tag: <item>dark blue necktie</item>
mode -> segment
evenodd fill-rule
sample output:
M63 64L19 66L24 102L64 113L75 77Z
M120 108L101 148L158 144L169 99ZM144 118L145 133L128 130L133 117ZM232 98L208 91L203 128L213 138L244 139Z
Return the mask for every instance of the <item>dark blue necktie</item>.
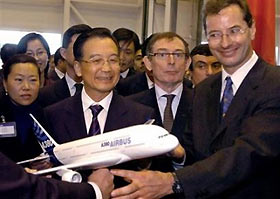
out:
M80 93L81 93L83 86L83 84L81 83L77 83L73 86L75 86L76 90L74 95L76 95Z
M224 117L230 105L233 98L233 92L232 85L233 83L230 77L229 76L224 80L226 80L226 84L222 99L222 116Z
M100 128L99 123L97 117L100 112L103 108L101 105L96 105L88 107L91 109L93 117L92 116L92 121L89 131L88 136L93 136L99 134L100 134Z

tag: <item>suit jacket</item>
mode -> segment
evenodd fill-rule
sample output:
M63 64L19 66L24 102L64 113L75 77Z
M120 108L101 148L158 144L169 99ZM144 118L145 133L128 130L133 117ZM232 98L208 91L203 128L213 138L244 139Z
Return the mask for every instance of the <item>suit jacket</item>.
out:
M272 199L279 198L280 194L279 184L280 182L280 165L279 161L280 147L280 73L279 68L270 66L259 58L257 62L249 72L243 81L233 99L225 117L221 120L220 105L221 81L221 72L207 79L195 88L195 96L193 104L192 141L188 148L187 155L192 153L198 162L175 172L183 186L186 198L244 198L248 199L268 198Z
M141 92L142 91L147 90L149 89L147 81L147 76L146 78L145 72L141 73L138 73L129 77L122 79L121 78L116 86L116 88L118 92L118 94L125 96L126 96Z
M59 143L62 143L71 141L86 137L87 137L87 133L86 128L83 110L82 107L81 95L77 95L57 103L50 106L45 109L46 115L48 119L50 128L55 140ZM114 92L112 99L109 109L104 129L104 132L115 130L126 127L138 124L142 124L153 117L153 109L144 106L128 100L123 97L118 95Z
M177 137L180 143L184 146L184 142L186 139L184 136L184 132L185 128L189 127L191 119L192 90L188 88L184 83L183 85L183 89L180 101L177 110L173 124L172 128L171 133ZM135 94L127 97L129 99L145 105L154 108L155 112L155 116L156 124L163 127L163 123L161 117L156 97L155 88ZM172 159L165 156L161 156L153 159L152 166L149 168L152 170L156 170L168 172L174 170L172 162ZM189 161L187 159L187 164Z
M63 143L87 137L87 133L81 99L81 94L74 96L57 103L46 108L45 112L49 120L50 132L53 133L53 138L59 143ZM141 124L145 123L148 119L154 118L154 111L150 108L130 101L121 96L114 93L112 99L109 109L104 129L104 133L134 125ZM124 163L115 167L117 168L138 170L140 164L147 164L144 162L140 161L133 161L132 162ZM115 186L120 187L127 184L121 179L115 177ZM87 171L82 173L84 177L88 175Z
M189 123L191 118L190 112L192 103L192 90L183 84L183 89L180 101L177 110L175 118L173 124L171 132L173 134L179 139L180 143L183 143L184 139L183 133L186 127L186 123ZM129 96L127 98L134 101L150 107L154 109L155 110L155 114L156 124L160 126L163 126L163 124L160 113L156 97L155 88L151 88L151 89Z
M49 86L44 87L41 89L40 90L38 98L39 102L42 107L45 107L49 105L53 104L66 98L71 96L70 93L65 77L63 77L63 78L57 81L53 84Z
M53 179L41 177L26 173L23 168L17 165L6 157L0 152L0 189L1 199L39 199L62 199L66 198L71 199L78 199L76 198L85 199L92 199L96 198L94 190L89 184L85 183L70 183L59 181Z
M48 79L52 81L55 81L60 80L60 79L55 70L52 70L52 71L48 73Z

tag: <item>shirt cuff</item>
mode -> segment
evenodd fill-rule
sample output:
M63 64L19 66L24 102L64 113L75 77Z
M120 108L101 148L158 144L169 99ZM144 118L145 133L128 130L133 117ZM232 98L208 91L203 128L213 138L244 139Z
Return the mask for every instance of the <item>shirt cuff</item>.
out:
M95 192L96 196L96 199L103 199L102 196L101 190L100 189L97 184L96 184L92 182L88 182L93 188Z
M183 168L186 160L186 154L184 154L183 161L180 163L173 161L172 162L174 170L177 170Z

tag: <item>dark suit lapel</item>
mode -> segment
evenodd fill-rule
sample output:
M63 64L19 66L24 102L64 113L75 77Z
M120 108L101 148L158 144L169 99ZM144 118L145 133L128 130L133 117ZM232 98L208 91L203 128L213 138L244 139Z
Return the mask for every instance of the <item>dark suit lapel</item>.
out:
M173 124L171 132L178 137L182 137L184 129L185 129L186 123L188 123L191 121L186 121L191 119L190 112L191 114L191 108L192 94L192 90L187 88L184 84L183 87L183 89L179 104L177 110L175 118Z
M66 112L69 118L65 120L65 127L67 130L67 132L71 138L71 140L74 140L83 138L87 136L86 128L85 123L84 115L83 110L81 99L81 95L82 94L71 97L71 100L65 107ZM69 123L69 122L71 122L70 126Z
M264 69L266 69L260 65L261 60L258 60L256 64L254 66L249 72L241 84L236 93L230 105L226 115L222 120L221 124L216 132L215 136L212 138L214 139L222 132L223 132L229 124L233 121L239 120L243 116L244 116L246 112L246 108L249 107L248 104L249 102L248 97L253 95L254 90L258 87L260 80L264 73Z
M156 92L155 94L155 89L154 87L149 90L150 94L146 96L149 96L150 98L151 99L147 98L147 102L150 102L151 103L151 107L153 107L155 112L155 116L156 124L160 126L163 126L163 124L160 113L159 107L157 101Z
M220 102L221 84L221 73L220 73L210 86L210 88L208 94L208 100L206 105L207 109L207 120L209 130L213 137L217 132L217 128L219 127L220 123L221 114L220 111Z
M127 111L126 107L125 106L125 102L121 99L123 98L115 93L117 92L114 92L113 95L109 108L107 118L105 123L104 132L106 132L114 130L121 128L121 126L119 126L123 123L122 120L123 116Z
M58 80L59 84L58 82L54 88L54 91L58 99L66 99L64 98L70 97L70 92L67 84L66 79L64 76L61 80Z

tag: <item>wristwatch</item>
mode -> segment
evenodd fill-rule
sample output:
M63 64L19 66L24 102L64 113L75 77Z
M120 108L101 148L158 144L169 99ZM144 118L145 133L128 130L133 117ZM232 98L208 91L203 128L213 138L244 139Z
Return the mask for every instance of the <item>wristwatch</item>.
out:
M184 192L181 184L178 178L177 177L175 172L172 172L172 175L174 179L174 182L172 186L172 189L175 194L182 194Z

